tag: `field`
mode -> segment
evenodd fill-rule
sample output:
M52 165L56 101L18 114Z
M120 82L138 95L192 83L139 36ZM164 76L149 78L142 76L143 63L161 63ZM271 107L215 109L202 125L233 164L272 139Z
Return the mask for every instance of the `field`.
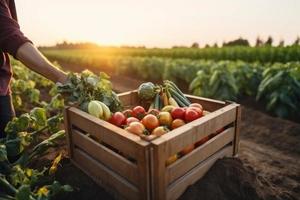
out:
M150 80L156 82L166 79L172 80L184 87L190 93L201 96L224 100L235 100L247 97L255 99L258 104L262 104L264 109L275 116L294 120L298 120L300 91L300 63L298 62L299 56L294 55L300 50L297 46L284 48L276 47L249 48L244 47L218 48L220 49L209 48L201 50L187 49L168 49L164 50L156 49L132 49L127 52L126 49L107 49L63 50L44 50L45 55L50 59L58 61L65 64L83 66L87 68L93 68L104 71L113 76L122 76L131 77L141 80ZM281 57L277 55L282 53L286 58ZM214 57L215 55L216 59L210 60L205 60ZM187 56L191 54L200 56ZM287 57L291 59L286 63ZM261 60L256 56L261 55ZM274 56L277 60L271 58Z
M95 73L103 71L110 75L114 91L121 92L136 89L143 81L152 81L159 84L163 79L173 80L184 92L217 99L238 101L242 106L241 146L238 158L225 158L218 161L204 177L185 192L180 199L196 199L200 196L205 199L272 199L279 200L300 199L300 167L299 163L300 153L300 126L299 122L300 102L300 46L290 47L262 47L258 48L238 47L195 49L142 49L111 48L99 49L43 49L43 54L66 71L79 72L87 68ZM93 181L74 166L67 158L65 141L61 139L62 133L58 130L63 129L61 114L63 105L62 96L58 94L55 85L47 80L26 69L19 62L14 62L14 78L12 85L14 104L19 118L29 112L32 125L17 131L37 132L37 130L42 133L33 139L40 142L52 136L54 141L47 147L57 146L47 149L47 153L43 152L27 165L24 170L29 167L37 169L53 165L52 160L58 157L59 153L66 156L57 167L57 173L45 177L50 183L55 179L62 184L70 184L74 191L54 196L58 199L96 199L113 199L113 197L97 186ZM38 120L34 113L42 113L43 120ZM25 148L36 143L30 141L30 145L22 143ZM70 191L69 186L64 186L61 190ZM38 196L38 188L31 193Z

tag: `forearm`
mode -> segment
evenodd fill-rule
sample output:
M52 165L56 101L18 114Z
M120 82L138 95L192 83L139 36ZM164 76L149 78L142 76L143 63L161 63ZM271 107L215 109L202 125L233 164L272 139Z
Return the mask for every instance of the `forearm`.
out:
M25 65L32 70L36 72L50 80L54 82L59 82L63 83L67 80L67 75L65 73L54 66L40 53L38 49L31 44L31 43L27 42L22 45L17 51L16 56L18 60L19 60Z

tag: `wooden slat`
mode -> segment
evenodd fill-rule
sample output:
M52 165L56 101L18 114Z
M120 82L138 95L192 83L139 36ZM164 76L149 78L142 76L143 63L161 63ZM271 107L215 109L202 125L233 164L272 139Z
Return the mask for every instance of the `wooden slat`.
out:
M68 152L69 157L72 158L73 142L72 144L71 134L72 136L71 131L71 129L69 120L68 111L69 107L65 107L64 110L64 126L66 133L67 150Z
M184 95L193 103L199 103L203 106L204 110L206 110L212 112L222 108L222 107L226 106L226 103L223 101L215 100L207 98L200 97L186 94Z
M74 162L75 160L77 166L93 179L94 181L103 186L108 190L114 190L120 195L121 195L127 199L139 199L139 193L137 188L115 173L103 165L92 158L82 151L76 148L74 150Z
M237 108L236 116L235 129L235 136L233 156L236 156L238 153L239 149L240 133L241 116L241 108L240 104Z
M237 104L230 104L221 109L209 114L186 125L178 128L170 132L163 135L155 140L152 141L152 144L157 145L163 145L166 147L162 147L165 149L167 158L177 153L186 147L197 142L202 138L205 137L219 129L235 121L236 119L236 112Z
M187 174L176 181L167 188L167 200L174 200L178 198L185 191L188 186L193 184L202 177L203 177L215 162L218 159L227 156L231 156L233 149L233 145L226 147L214 154L206 160L201 163L193 169L187 173Z
M134 90L132 91L121 93L117 95L122 103L124 103L122 104L126 106L128 105L132 105L136 104L137 106L136 102L137 104L138 100L137 90Z
M92 116L76 108L73 107L69 109L68 117L69 115L69 120L71 124L92 135L100 141L106 143L123 152L134 158L136 158L139 150L146 147L149 143L141 139L140 137L130 133L105 121Z
M83 150L92 157L103 164L104 165L116 172L127 179L134 184L136 185L140 184L138 182L137 165L136 165L104 146L96 142L92 139L76 130L72 130L73 143L74 145Z
M234 140L234 133L235 129L233 128L234 127L227 129L213 138L208 141L204 144L185 156L173 164L167 167L166 176L166 182L169 184L183 175L194 167L199 163L206 159Z

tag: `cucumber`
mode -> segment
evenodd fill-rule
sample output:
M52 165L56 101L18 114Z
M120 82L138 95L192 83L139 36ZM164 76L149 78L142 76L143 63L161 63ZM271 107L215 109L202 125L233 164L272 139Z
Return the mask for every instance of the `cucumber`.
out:
M179 99L175 96L173 96L173 98L180 107L186 107L186 105Z
M166 82L168 83L171 88L175 90L178 94L184 98L187 103L188 101L188 105L192 104L191 103L184 95L183 93L177 86L174 82L167 80Z
M189 106L191 104L187 101L186 100L186 99L179 94L172 88L170 88L170 92L171 92L173 99L175 97L181 101L183 103L184 103L185 106Z

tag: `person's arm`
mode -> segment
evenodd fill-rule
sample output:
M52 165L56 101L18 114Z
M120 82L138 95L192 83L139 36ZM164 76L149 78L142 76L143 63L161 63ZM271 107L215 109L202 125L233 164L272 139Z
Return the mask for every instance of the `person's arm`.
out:
M30 40L24 36L20 29L19 25L16 20L12 18L7 1L3 0L0 0L0 48L2 52L8 53L18 59L29 68L38 73L55 82L65 82L66 78L66 74L55 67L51 63L32 45Z
M53 81L54 82L59 82L63 83L67 80L67 75L65 73L54 66L40 53L40 51L29 42L25 43L19 47L16 53L16 58L22 62L25 65L32 70Z

